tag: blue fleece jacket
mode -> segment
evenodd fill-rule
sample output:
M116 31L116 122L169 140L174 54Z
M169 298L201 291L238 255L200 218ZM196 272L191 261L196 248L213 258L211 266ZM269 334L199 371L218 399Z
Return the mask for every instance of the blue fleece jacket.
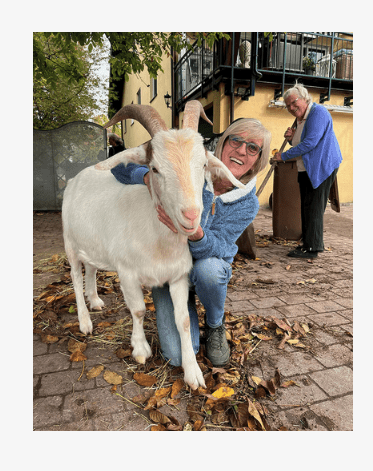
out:
M301 156L308 175L314 189L315 189L338 167L342 161L341 151L333 129L333 122L330 113L321 105L313 103L305 123L301 136L301 142L287 151L281 154L281 158L285 161L296 157Z
M214 195L212 185L210 181L205 181L203 192L203 210L200 224L204 232L203 238L198 241L189 241L189 246L193 259L204 259L212 257L221 258L231 264L237 252L238 248L235 242L246 228L254 219L259 209L259 204L255 189L256 177L254 179L247 183L245 189L240 189L236 188L227 193L218 196ZM124 184L144 184L144 175L150 170L145 166L141 166L131 163L126 166L119 164L110 171L118 181ZM213 215L212 208L214 202L216 207Z

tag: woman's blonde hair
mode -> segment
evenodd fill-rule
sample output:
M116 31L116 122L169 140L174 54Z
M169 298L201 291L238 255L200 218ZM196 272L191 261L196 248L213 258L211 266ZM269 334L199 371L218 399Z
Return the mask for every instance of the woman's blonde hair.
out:
M312 102L312 98L309 94L307 89L305 88L303 84L296 82L294 86L285 92L283 97L284 101L285 101L287 97L293 94L295 94L299 97L305 100L308 105Z
M263 126L261 122L252 118L241 118L231 124L222 135L215 149L215 156L221 160L222 152L225 143L230 135L236 135L244 132L248 133L249 137L255 139L263 139L263 144L262 149L254 166L239 179L242 183L246 184L255 176L265 168L268 162L270 149L271 137L271 132Z

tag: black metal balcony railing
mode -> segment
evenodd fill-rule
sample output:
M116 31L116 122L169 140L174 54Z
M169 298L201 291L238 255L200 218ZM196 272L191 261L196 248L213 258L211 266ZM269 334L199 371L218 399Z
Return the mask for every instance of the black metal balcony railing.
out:
M254 95L256 81L282 85L278 96L284 93L284 86L293 84L297 78L301 78L305 86L314 86L326 92L321 100L329 100L331 90L343 90L352 94L353 70L353 37L351 33L330 33L298 32L296 33L274 33L272 42L262 33L231 33L231 41L221 40L216 42L211 50L203 43L199 48L196 43L192 49L183 55L174 67L175 89L175 104L177 109L181 108L184 102L199 95L204 96L210 90L215 88L220 81L227 83L226 94L238 94L244 99Z

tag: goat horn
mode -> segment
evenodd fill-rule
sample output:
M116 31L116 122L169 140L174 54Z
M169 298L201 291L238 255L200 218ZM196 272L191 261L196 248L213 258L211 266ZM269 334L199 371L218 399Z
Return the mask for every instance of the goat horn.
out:
M197 100L193 100L186 103L184 112L183 125L183 129L188 128L198 131L199 118L202 116L209 124L214 125L207 117L203 108L202 104Z
M109 122L104 125L104 129L105 129L123 120L128 119L134 119L142 124L143 127L148 131L152 138L159 131L163 130L167 130L166 124L157 111L152 107L148 105L143 105L131 104L125 106L119 110Z

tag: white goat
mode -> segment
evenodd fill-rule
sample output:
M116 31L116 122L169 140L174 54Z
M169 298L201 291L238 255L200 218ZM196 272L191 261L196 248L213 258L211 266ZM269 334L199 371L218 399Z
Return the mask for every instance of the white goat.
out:
M120 278L123 295L133 319L133 330L131 340L133 355L137 362L143 363L152 353L144 334L143 319L146 311L142 289L142 285L150 287L163 285L169 283L171 297L174 305L176 325L180 334L185 382L194 389L204 385L204 379L193 352L187 304L188 296L188 273L192 267L192 259L186 238L196 231L200 222L202 210L202 192L206 171L226 177L236 186L243 187L222 162L204 149L201 135L196 132L200 115L208 120L200 103L196 101L187 103L182 130L167 130L164 122L152 107L141 105L126 105L107 123L106 127L125 119L137 119L148 131L153 139L136 148L131 148L82 171L68 183L64 196L62 213L65 248L71 267L71 274L75 291L80 329L85 334L92 333L93 327L83 294L82 262L85 267L85 292L92 310L101 310L104 304L97 294L96 269L117 271ZM150 169L151 196L145 185L124 185L117 181L109 170L120 163L126 164L130 162L147 165ZM158 203L162 205L178 230L177 235L159 221L155 207Z

